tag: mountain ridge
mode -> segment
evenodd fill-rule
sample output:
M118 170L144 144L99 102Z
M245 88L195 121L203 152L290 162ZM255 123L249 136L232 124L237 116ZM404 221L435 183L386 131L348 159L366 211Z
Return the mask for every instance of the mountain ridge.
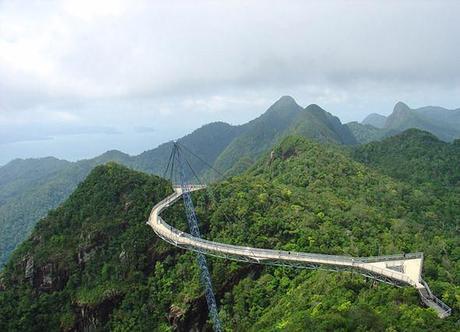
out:
M323 143L352 145L381 139L399 132L401 130L389 129L384 130L356 123L343 125L338 118L314 103L303 108L290 96L283 96L278 100L265 112L258 117L242 125L234 126L224 122L216 122L205 125L177 140L194 154L201 156L205 163L192 156L189 152L185 152L193 168L201 177L212 179L216 176L206 172L206 163L212 165L223 174L229 175L238 174L246 170L264 153L286 136L294 134L314 139ZM169 141L134 157L117 150L111 150L97 157L76 162L60 161L56 159L29 159L8 164L0 168L0 266L5 262L11 250L29 234L34 224L45 215L48 210L57 206L67 197L95 166L112 160L134 169L154 174L163 175L173 142ZM422 111L427 119L434 110L425 108ZM194 179L194 175L187 172L186 177ZM26 163L28 168L18 167Z
M269 331L276 327L290 331L308 330L381 331L389 330L454 331L458 320L457 283L460 277L457 250L460 240L455 235L454 205L439 205L439 196L428 187L424 191L393 178L350 158L348 150L336 145L319 144L309 139L294 135L286 137L269 151L262 155L251 170L212 186L212 195L206 191L193 193L203 237L225 243L308 252L362 256L422 250L425 254L424 275L433 288L454 309L452 319L440 320L431 309L421 307L415 290L378 284L354 274L292 269L235 262L209 257L208 261L218 302L219 314L226 330ZM0 277L0 317L0 330L166 330L174 328L181 331L209 330L205 297L199 282L199 273L194 254L176 249L156 236L145 222L152 206L171 192L170 184L161 178L137 172L113 163L95 168L65 203L38 223L30 238L17 249ZM178 229L187 231L183 205L179 202L164 212L164 218ZM408 133L422 142L426 134ZM446 202L455 202L456 195ZM400 148L396 140L393 148Z
M370 125L377 128L382 128L385 126L385 122L387 118L386 116L376 113L372 113L367 116L361 121L361 124L366 125Z
M417 129L409 129L401 133L381 140L357 147L353 150L353 155L356 160L373 167L377 167L381 172L392 176L401 181L405 181L409 182L413 185L423 185L429 180L430 186L436 185L438 192L451 188L460 188L460 148L456 141L449 143L441 140L429 132Z
M111 161L115 161L134 169L162 176L166 168L173 142L162 143L155 149L148 150L136 156L131 156L117 150L110 150L97 157L74 162L62 161L55 159L33 159L25 161L16 161L0 168L0 266L5 262L9 254L30 232L34 224L45 215L48 210L59 205L89 173L96 166ZM278 139L292 131L285 131L288 126L294 123L311 122L310 126L296 127L297 133L316 137L320 140L326 140L330 137L331 142L340 143L341 136L335 132L340 126L336 123L323 125L323 121L328 121L327 116L321 120L319 116L307 116L296 118L302 109L291 96L283 96L266 111L257 118L245 124L235 126L222 122L209 123L176 140L193 153L200 156L206 163L213 165L219 160L226 160L224 151L231 152L230 158L223 164L216 165L222 173L228 171L232 173L240 172L248 168L260 154L277 142ZM201 176L207 176L203 172L207 166L188 152L185 152L194 170ZM11 177L10 173L15 175L16 181L7 188L7 184L1 186L1 181ZM47 168L42 176L34 177L30 176L42 168ZM13 167L16 163L25 163L30 168ZM252 130L257 130L257 136L250 135ZM194 175L188 172L185 177L194 178ZM237 159L233 156L232 143ZM319 133L315 127L323 127ZM50 163L58 164L52 167ZM323 110L316 113L326 112Z
M451 142L460 137L460 108L451 110L437 106L426 106L418 108L412 108L402 101L396 103L391 114L386 119L383 129L388 132L390 131L401 132L407 129L414 128L429 131L444 141Z
M234 165L243 159L247 163L253 162L259 157L261 153L277 143L278 140L284 136L291 134L298 134L305 137L309 137L325 143L352 144L356 144L357 142L348 127L342 124L338 118L327 112L316 104L311 104L304 108L298 105L292 97L285 97L281 98L270 107L267 112L244 125L242 135L234 140L222 153L215 162L215 167L220 170L231 170Z

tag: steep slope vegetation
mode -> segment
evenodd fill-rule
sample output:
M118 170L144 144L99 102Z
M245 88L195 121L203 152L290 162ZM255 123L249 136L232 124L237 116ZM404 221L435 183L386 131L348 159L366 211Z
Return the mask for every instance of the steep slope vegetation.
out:
M358 143L363 144L379 140L387 136L391 136L384 130L373 126L369 124L363 124L355 121L353 122L346 123L346 125L350 130L358 142Z
M115 161L132 168L161 176L166 168L173 142L169 142L133 157L118 151L109 151L98 157L73 163L62 161L54 167L49 159L19 160L0 168L0 179L13 179L12 181L0 180L0 241L0 268L10 253L30 232L33 226L48 210L57 206L72 192L80 181L89 173L92 168L108 161ZM209 164L215 164L223 172L227 171L231 174L237 174L248 168L260 154L271 147L282 137L290 133L296 133L322 141L348 144L356 142L348 129L336 118L315 105L308 106L305 111L290 97L283 97L259 118L241 126L233 126L222 122L210 123L179 139L179 143L190 149L192 153L198 155ZM186 152L195 172L202 175L205 170L206 165ZM194 179L194 175L189 172L185 176ZM25 166L16 167L17 163Z
M215 163L216 168L223 171L231 170L242 162L247 165L256 160L261 154L269 149L282 138L291 134L296 134L325 143L352 144L358 143L349 128L341 124L340 120L316 105L310 105L304 109L298 105L292 97L284 96L269 108L263 115L243 126L243 133L233 140L229 146L221 153Z
M37 220L46 214L49 206L55 206L61 202L58 194L48 191L46 193L38 193L30 189L31 184L34 186L52 187L51 180L58 173L70 165L69 162L64 161L53 158L45 158L38 160L16 160L1 168L0 169L0 267L7 258L9 254L15 247L18 243L24 239L24 233L28 234L33 221ZM32 198L42 194L42 199L39 204ZM28 206L23 206L26 201L33 203Z
M3 189L0 193L0 202L4 202L9 197L14 195L18 192L22 192L31 181L38 181L45 182L55 173L70 165L72 163L65 161L50 157L49 158L21 160L19 159L15 160L0 168L1 172L0 185Z
M433 134L442 140L450 142L456 139L460 138L460 109L451 110L435 106L428 106L415 109L411 109L408 105L402 102L398 102L394 107L393 112L387 117L373 113L366 117L361 123L353 122L347 124L357 139L359 143L367 143L398 134L405 130L413 128L427 131Z
M436 213L430 217L442 224L451 220L459 230L460 220L460 140L449 143L440 140L430 133L416 129L410 129L398 135L379 142L375 142L357 147L352 154L354 159L368 165L382 173L404 182L409 183L420 191L420 194L429 196L435 193L437 209L446 213L445 218Z
M460 140L449 143L440 140L432 134L428 132L415 129L409 129L402 133L379 142L374 142L364 145L356 147L353 154L355 159L376 168L381 172L403 181L407 181L415 185L424 185L435 186L442 191L447 191L451 188L460 188Z
M38 220L46 215L49 210L59 205L67 197L95 166L112 160L116 160L121 162L126 161L129 156L117 151L110 151L98 157L90 160L85 160L75 163L50 158L23 160L15 160L0 169L0 220L0 268L6 261L11 251L22 241L27 237Z
M104 321L113 308L130 289L144 271L151 271L161 250L150 248L158 242L150 232L145 232L145 221L152 204L167 194L170 189L166 181L139 173L135 173L115 164L97 167L62 206L49 214L47 218L40 221L31 237L17 250L10 264L6 267L2 282L0 294L1 310L0 331L49 331L63 329L92 327L92 321ZM20 295L22 303L16 302L9 297Z
M391 129L399 132L411 128L415 128L428 131L440 138L446 141L451 141L456 138L460 137L460 127L453 123L449 124L445 122L437 121L433 118L429 118L425 116L417 110L412 110L405 104L399 101L395 106L392 114L387 118L384 129L388 130Z
M76 187L89 173L96 166L112 160L132 168L156 174L162 174L166 166L171 149L172 142L161 145L155 149L133 157L118 151L109 151L95 158L72 163L51 158L20 160L16 160L0 168L0 267L4 264L14 248L29 235L35 223L51 209L56 207L65 200ZM183 145L191 147L192 152L198 153L206 160L211 163L215 160L216 156L233 138L239 131L239 127L234 127L224 123L212 123L198 129L191 134L184 137L179 140ZM196 159L191 159L192 166L199 171L205 165ZM189 178L192 174L186 174Z
M438 293L455 308L459 308L459 239L455 234L458 224L455 217L460 211L459 196L443 205L434 191L421 191L403 183L394 181L350 160L334 148L306 142L300 138L293 137L285 140L274 152L274 160L268 157L246 175L222 185L219 205L211 220L211 238L224 242L300 251L358 255L372 255L414 251L425 251L424 277L430 281ZM316 272L298 272L284 269L268 273L265 269L260 278L247 278L239 284L222 310L234 325L245 330L371 330L455 330L454 323L441 322L430 316L429 310L417 307L418 301L412 289L400 290L380 285L376 288L370 287L360 278Z
M213 164L219 155L242 131L241 126L234 126L221 122L214 122L206 125L196 130L192 133L183 137L178 140L180 144L190 149L193 153L198 155L209 164ZM134 168L140 170L153 174L161 174L166 169L168 161L172 148L173 142L168 142L152 150L147 151L137 156L133 157L129 164ZM187 156L193 168L198 174L202 174L206 167L206 165L195 158L192 158L189 153ZM193 174L186 174L187 177L193 178Z
M460 213L458 203L451 206L439 206L435 191L422 192L408 183L396 181L352 160L337 147L320 145L297 136L287 138L246 173L215 185L208 191L196 193L195 199L204 237L222 242L312 252L358 255L388 254L421 250L426 254L424 275L436 293L454 309L453 317L442 321L429 309L421 307L416 290L409 288L400 289L366 280L358 275L260 266L209 258L214 285L219 303L219 313L226 329L245 331L303 330L322 331L384 331L401 330L424 331L455 331L459 315L460 239L456 235L452 212ZM63 330L96 328L100 330L166 330L174 328L180 331L211 329L206 320L206 306L193 253L175 249L157 238L145 223L151 206L170 191L164 181L113 164L96 168L64 205L40 222L30 238L14 254L0 279L0 324L0 330ZM177 227L186 230L181 203L165 211L164 218Z

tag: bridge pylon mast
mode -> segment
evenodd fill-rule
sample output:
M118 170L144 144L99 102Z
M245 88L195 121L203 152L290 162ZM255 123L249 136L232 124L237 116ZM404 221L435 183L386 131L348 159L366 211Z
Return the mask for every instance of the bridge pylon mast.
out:
M194 237L201 238L201 236L198 224L198 220L191 196L190 186L187 183L185 175L183 157L181 154L180 148L177 143L174 143L173 152L173 158L176 158L179 173L180 183L188 223L190 230L190 232ZM218 332L222 331L221 323L218 315L217 304L213 290L211 278L205 256L202 252L197 252L197 259L200 269L201 274L200 278L205 290L205 294L210 317L213 324L214 331Z

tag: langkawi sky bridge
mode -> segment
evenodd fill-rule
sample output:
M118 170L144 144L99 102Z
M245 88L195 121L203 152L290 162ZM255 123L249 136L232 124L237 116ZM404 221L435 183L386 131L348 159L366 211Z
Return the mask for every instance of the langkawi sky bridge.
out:
M423 303L434 310L441 319L451 315L451 308L435 296L421 276L423 263L423 253L408 253L388 256L358 257L319 254L258 248L220 243L202 239L199 231L197 219L190 192L205 189L205 185L191 184L187 182L184 170L185 163L194 175L189 162L184 157L183 146L175 143L171 154L166 172L177 166L180 184L173 185L174 192L154 206L147 222L158 236L167 242L177 247L197 252L197 257L201 272L201 278L205 291L210 317L213 323L214 330L221 331L221 326L217 311L217 306L214 294L212 290L212 283L204 255L207 255L244 262L300 268L355 272L372 279L400 287L409 286L416 288ZM166 223L159 214L174 203L183 197L190 233L183 232Z

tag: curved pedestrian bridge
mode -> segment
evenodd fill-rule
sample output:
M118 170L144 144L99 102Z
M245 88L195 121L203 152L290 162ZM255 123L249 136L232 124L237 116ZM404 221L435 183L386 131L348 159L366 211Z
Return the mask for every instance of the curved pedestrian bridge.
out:
M445 318L451 314L451 309L434 295L421 277L423 261L423 253L415 253L387 256L365 257L356 257L308 253L247 247L243 246L225 244L202 239L181 231L168 224L160 217L160 213L179 199L182 195L183 188L175 186L174 193L164 199L153 207L147 222L159 237L177 247L223 258L246 262L294 267L299 268L324 269L336 271L344 271L357 272L367 277L383 282L399 286L409 285L417 289L423 303L435 310L440 318ZM186 190L193 191L204 189L206 186L189 185Z

